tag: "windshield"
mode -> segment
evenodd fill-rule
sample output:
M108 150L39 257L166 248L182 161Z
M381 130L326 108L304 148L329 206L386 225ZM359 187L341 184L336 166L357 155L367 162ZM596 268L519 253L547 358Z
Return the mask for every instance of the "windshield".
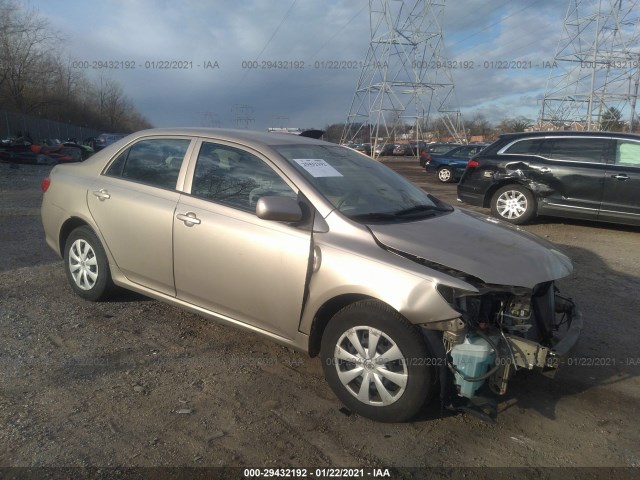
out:
M326 145L284 145L273 147L284 157L337 209L346 216L355 220L379 221L404 220L434 215L438 212L451 211L451 207L436 199L411 183L401 176L382 164L344 147Z

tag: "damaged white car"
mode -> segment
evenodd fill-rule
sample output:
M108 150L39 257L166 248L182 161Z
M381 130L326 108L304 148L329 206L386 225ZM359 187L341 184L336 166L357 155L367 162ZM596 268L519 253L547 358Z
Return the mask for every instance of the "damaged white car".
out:
M552 245L513 226L441 202L382 165L350 149L316 140L289 135L214 129L159 129L133 133L80 164L56 166L43 184L42 218L48 244L62 256L71 288L82 297L94 301L107 297L117 285L231 325L252 331L315 356L320 355L326 379L340 400L352 411L379 421L404 421L418 414L438 392L444 407L473 409L491 417L491 397L505 393L510 378L519 370L555 368L578 339L583 322L572 300L559 294L553 282L571 273L571 261Z

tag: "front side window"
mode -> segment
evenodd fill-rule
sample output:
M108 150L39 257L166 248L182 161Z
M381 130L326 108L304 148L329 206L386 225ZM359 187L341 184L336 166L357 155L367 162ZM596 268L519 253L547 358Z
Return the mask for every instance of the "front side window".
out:
M616 143L615 164L623 166L633 166L640 167L640 142L636 142L624 140L617 140Z
M200 150L195 169L190 195L255 213L256 203L261 196L288 196L292 198L297 198L297 193L268 165L254 155L240 149L212 143L204 142Z
M111 164L106 171L105 175L111 176L166 189L175 189L181 166L185 155L191 141L187 139L147 139L138 142L120 154Z
M554 139L549 139L549 150L548 157L554 159L580 162L599 163L603 163L604 159L604 154L608 141L607 139L597 138L556 138Z
M350 218L360 221L401 221L434 215L438 212L451 211L451 207L432 197L387 167L347 148L336 146L305 144L277 146L273 147L337 209Z

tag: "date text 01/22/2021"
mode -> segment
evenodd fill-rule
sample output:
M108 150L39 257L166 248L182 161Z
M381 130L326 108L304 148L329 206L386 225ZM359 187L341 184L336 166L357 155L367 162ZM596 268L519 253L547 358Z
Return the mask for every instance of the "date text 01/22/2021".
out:
M142 61L130 60L76 60L71 63L71 68L87 70L167 70L220 69L222 65L216 60L203 60L200 62L195 62L191 60L146 60Z
M298 478L390 478L391 474L388 468L245 468L243 471L243 478L271 478L275 477Z

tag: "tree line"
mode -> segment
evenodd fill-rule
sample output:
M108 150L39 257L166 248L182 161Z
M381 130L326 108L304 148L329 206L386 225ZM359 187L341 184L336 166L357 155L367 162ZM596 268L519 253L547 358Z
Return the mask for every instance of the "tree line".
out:
M151 127L150 123L135 107L118 82L104 76L94 80L89 79L83 70L71 68L72 60L66 56L63 47L64 39L40 13L14 0L0 0L0 109L32 115L93 129L116 132L129 132Z
M523 116L503 119L496 123L491 123L482 113L474 113L465 123L465 132L467 140L472 141L476 139L487 142L497 139L500 134L507 133L523 132L536 126L534 121ZM437 118L419 127L424 140L428 135L430 141L452 141L451 135L443 119ZM622 120L622 114L617 108L611 107L604 110L598 126L598 130L609 131L624 131L629 128ZM342 141L345 127L345 123L336 123L325 126L324 139L336 143ZM358 132L356 143L366 143L370 142L368 125L360 124L351 124L351 133ZM400 123L392 124L396 140L403 134L408 134L410 139L415 139L411 134L413 130L413 126ZM345 139L353 141L353 135L348 134ZM632 131L637 131L638 124L634 123Z
M482 137L482 141L491 141L497 138L500 133L521 132L533 126L533 121L524 117L520 117L504 119L493 125L483 114L477 113L465 122L465 132L467 139ZM419 127L423 138L427 133L431 141L452 141L451 135L444 120L439 117ZM324 139L336 143L341 141L345 126L343 122L325 126ZM398 124L392 127L397 139L403 134L407 134L411 139L413 126L404 124ZM369 138L363 138L369 134L369 128L365 125L363 129L361 124L354 124L350 127L352 132L360 132L362 137L356 140L360 142L370 142ZM347 139L351 139L351 135L347 135Z

